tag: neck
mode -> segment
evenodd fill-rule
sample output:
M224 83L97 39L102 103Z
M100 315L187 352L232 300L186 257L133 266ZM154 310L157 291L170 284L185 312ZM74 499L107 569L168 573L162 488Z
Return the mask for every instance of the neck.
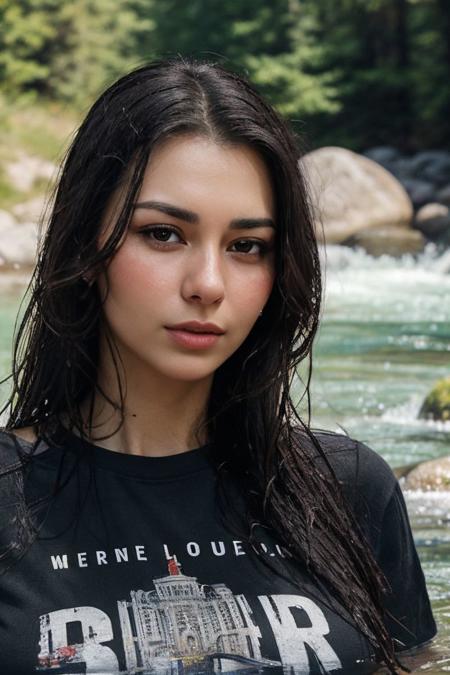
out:
M84 424L84 432L93 443L112 450L129 454L153 456L161 456L181 453L204 444L207 440L204 429L199 435L196 428L204 421L212 383L212 375L198 381L179 381L167 380L148 372L134 373L127 371L126 387L122 387L124 422L119 428L121 418L120 409L120 393L115 372L99 368L98 386L114 404L107 401L97 390L82 402L81 413Z

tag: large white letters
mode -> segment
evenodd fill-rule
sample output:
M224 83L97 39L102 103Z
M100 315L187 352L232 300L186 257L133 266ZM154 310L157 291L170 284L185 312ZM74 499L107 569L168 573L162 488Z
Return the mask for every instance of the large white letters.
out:
M86 663L86 673L99 673L99 666L107 673L119 672L117 657L110 648L99 643L109 641L113 639L112 623L106 613L94 607L84 606L54 611L40 617L41 634L39 658L42 664L47 658L52 659L57 658L63 660L69 646L74 648L76 662ZM70 639L68 634L71 626L77 634L76 638Z
M111 648L102 643L109 642L114 638L111 620L105 612L92 606L81 606L54 611L40 616L40 642L39 665L48 668L56 664L63 668L65 664L86 664L86 673L106 674L119 672L118 658ZM301 595L279 594L257 596L266 615L275 639L281 664L293 667L295 672L309 673L311 664L310 658L322 666L324 673L342 669L341 661L326 638L330 631L326 618L320 607L310 599ZM240 606L247 632L251 629L254 641L251 654L254 659L265 658L258 648L261 637L260 627L255 624L251 607L244 595L235 596ZM124 604L126 618L128 614L125 602L119 603L119 612ZM123 629L123 623L121 619L122 637L128 645ZM134 637L130 644L134 655ZM164 639L159 635L158 640L164 645ZM229 596L224 595L223 604ZM190 555L196 555L194 549ZM228 621L232 620L231 612Z
M65 554L61 556L57 555L56 556L52 555L51 554L51 559L53 567L53 569L67 569L68 567L68 556Z
M283 663L292 664L309 672L309 662L305 644L313 650L324 667L326 671L333 671L342 667L338 657L324 636L329 633L329 626L323 613L319 607L308 598L302 596L284 595L258 596L270 623L280 655L280 659ZM298 627L291 609L295 608L302 609L308 616L312 626L304 627Z

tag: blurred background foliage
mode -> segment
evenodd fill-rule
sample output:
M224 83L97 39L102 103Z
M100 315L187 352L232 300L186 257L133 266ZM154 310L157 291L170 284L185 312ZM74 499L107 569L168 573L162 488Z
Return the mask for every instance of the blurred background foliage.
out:
M405 152L450 145L450 0L226 0L61 0L0 0L0 83L3 105L21 107L36 102L80 117L105 85L130 69L152 59L180 53L218 61L230 68L246 73L300 132L305 132L313 147L331 144L359 150L376 145L392 145Z

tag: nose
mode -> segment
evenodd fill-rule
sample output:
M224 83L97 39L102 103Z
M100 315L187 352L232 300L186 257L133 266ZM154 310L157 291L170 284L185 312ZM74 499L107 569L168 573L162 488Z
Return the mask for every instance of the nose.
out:
M207 305L221 302L224 296L225 288L225 284L224 275L220 253L211 246L207 249L191 254L187 262L182 285L182 295L185 300L190 302L195 301L201 304Z

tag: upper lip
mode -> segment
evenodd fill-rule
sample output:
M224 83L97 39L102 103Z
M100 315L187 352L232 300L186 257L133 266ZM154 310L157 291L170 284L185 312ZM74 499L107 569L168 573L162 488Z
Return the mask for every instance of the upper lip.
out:
M199 333L209 333L222 334L226 332L223 329L213 323L208 322L204 323L197 321L190 321L181 323L171 326L166 327L170 329L183 330Z

